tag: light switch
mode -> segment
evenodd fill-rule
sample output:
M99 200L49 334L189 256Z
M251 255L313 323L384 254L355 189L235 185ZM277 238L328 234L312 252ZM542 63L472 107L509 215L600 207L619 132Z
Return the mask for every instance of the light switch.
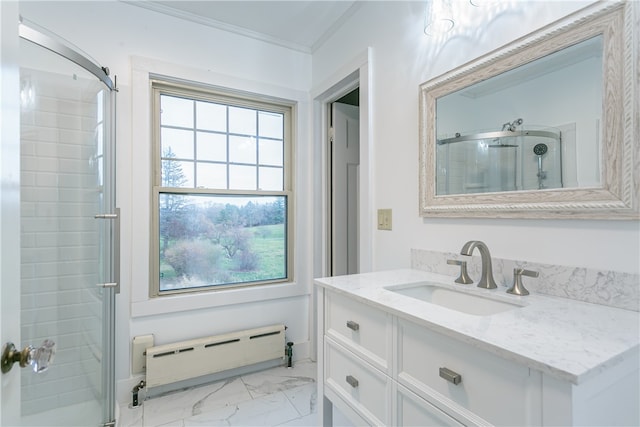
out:
M378 230L392 230L392 209L378 209Z

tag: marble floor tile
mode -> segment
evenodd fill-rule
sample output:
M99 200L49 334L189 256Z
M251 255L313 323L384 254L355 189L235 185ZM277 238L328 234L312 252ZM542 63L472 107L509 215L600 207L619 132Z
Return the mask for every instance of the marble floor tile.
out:
M216 382L209 385L190 388L186 390L169 394L144 401L144 426L158 426L175 420L179 420L202 413L204 411L223 407L251 399L246 387L239 376L231 379Z
M283 392L288 399L294 406L302 418L303 417L316 412L317 390L317 386L315 382L308 384L291 389L285 390Z
M141 406L134 408L125 405L121 405L119 409L118 420L118 427L142 427L143 423L143 407Z
M184 422L185 427L194 426L275 426L300 417L299 413L287 398L282 392L276 392L262 397L242 402L185 419Z
M279 425L285 427L314 427L318 426L317 414L313 413L306 416L289 421Z
M216 426L315 426L317 417L316 410L316 364L310 361L299 361L292 368L280 367L232 378L203 386L189 388L184 390L144 400L140 408L121 407L118 427L169 427Z
M294 364L293 368L279 367L243 376L242 379L252 397L255 398L273 393L290 389L315 382L316 372L316 364L308 361L302 361Z
M168 423L158 425L154 425L152 424L153 427L184 427L184 421L183 419L179 419ZM149 426L151 425L145 424L143 425L147 426Z

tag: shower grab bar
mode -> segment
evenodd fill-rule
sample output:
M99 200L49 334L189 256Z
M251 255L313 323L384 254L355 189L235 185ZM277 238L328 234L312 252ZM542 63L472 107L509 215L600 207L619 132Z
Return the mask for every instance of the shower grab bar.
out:
M521 130L519 131L501 131L478 133L437 140L437 145L442 145L466 141L512 137L526 136L551 138L560 141L560 134L551 131L533 130Z
M93 74L107 86L112 91L116 89L112 81L108 76L108 68L101 67L79 53L57 40L29 26L21 21L19 24L19 36L24 39L51 51L73 62Z

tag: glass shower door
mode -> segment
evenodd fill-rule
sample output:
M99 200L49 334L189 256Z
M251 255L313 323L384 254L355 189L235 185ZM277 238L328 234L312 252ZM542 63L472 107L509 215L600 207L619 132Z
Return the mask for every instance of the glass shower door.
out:
M92 73L47 47L20 39L20 50L20 338L15 338L18 351L28 344L38 347L46 340L55 342L55 355L45 371L37 374L28 366L20 372L19 420L21 425L46 426L102 426L114 420L114 297L116 289L114 246L117 238L117 217L114 204L112 128L113 91Z

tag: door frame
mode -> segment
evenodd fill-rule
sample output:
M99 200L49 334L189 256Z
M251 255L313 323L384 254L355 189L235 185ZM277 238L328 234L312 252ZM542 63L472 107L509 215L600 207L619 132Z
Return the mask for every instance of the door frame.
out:
M331 253L326 240L330 237L329 220L329 199L330 189L328 146L329 111L331 103L359 87L360 91L360 165L359 178L360 188L359 203L360 207L359 222L359 258L360 272L368 272L373 270L373 245L374 205L372 172L373 144L371 129L371 93L371 49L370 47L317 89L312 91L313 107L313 153L315 158L321 161L314 164L314 187L322 190L315 193L313 202L314 206L313 212L321 217L314 220L314 278L330 275L328 258Z
M313 278L328 276L330 249L328 245L330 234L329 221L330 217L329 206L330 186L328 148L329 109L330 104L358 87L360 91L359 101L360 131L359 204L359 265L361 273L373 271L373 252L374 200L372 172L373 168L372 105L372 70L371 65L372 49L369 48L343 66L335 73L311 92L313 103L313 157L321 160L314 162L313 179L313 188L319 190L314 192L313 201ZM313 359L318 360L317 336L321 336L316 314L319 294L313 287L309 312L311 329L310 338L311 343L310 354Z

